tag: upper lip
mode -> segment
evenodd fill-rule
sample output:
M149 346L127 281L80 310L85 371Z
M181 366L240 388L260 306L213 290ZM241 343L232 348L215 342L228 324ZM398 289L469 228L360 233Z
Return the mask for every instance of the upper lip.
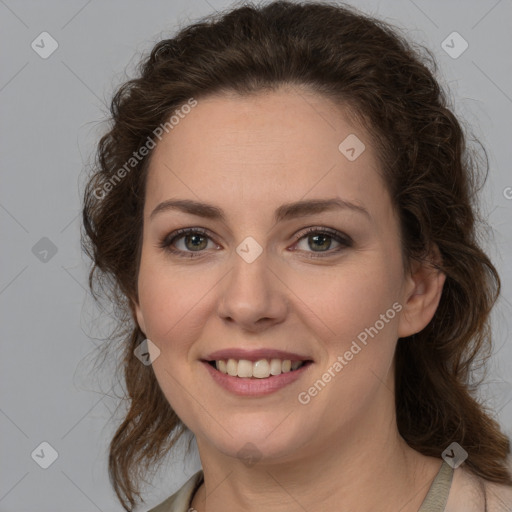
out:
M227 349L219 350L211 353L203 359L207 361L211 361L233 359L240 360L242 359L254 362L261 359L276 359L296 361L311 361L312 357L305 356L295 353L274 349L264 349L249 350L238 348L229 348Z

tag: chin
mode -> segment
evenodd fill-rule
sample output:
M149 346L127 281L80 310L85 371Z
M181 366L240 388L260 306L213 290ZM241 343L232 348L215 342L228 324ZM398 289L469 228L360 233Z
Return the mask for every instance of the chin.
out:
M308 439L303 424L299 426L296 422L293 426L286 419L283 423L281 418L277 422L275 418L264 418L258 419L238 419L232 423L233 427L225 426L226 430L219 426L214 430L210 427L202 437L204 441L226 456L243 460L249 466L259 462L267 461L272 463L279 462L287 462L297 458L298 449L307 443Z

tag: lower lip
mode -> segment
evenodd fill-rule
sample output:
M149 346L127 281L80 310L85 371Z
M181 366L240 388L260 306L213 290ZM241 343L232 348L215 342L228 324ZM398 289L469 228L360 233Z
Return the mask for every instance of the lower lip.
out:
M236 395L243 396L262 396L270 394L277 391L294 382L302 376L308 369L311 365L310 361L298 369L278 375L260 379L258 378L245 378L235 377L221 372L212 367L209 363L202 361L205 367L212 377L220 386Z

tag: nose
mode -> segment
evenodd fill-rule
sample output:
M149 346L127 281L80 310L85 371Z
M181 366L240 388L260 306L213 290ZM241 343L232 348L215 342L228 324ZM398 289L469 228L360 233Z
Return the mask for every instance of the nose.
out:
M257 259L249 263L236 253L233 254L233 262L232 267L219 291L220 295L219 305L217 311L219 316L223 321L236 325L245 331L258 332L283 322L288 312L289 306L285 284L277 277L277 272L270 267L265 251Z

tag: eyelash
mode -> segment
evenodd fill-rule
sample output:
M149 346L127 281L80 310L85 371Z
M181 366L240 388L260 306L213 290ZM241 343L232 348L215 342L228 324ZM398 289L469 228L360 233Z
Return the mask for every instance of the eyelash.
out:
M306 257L313 258L322 258L331 256L340 252L344 249L353 245L352 239L336 230L329 228L310 227L304 232L302 232L294 237L296 243L311 234L315 234L326 235L342 245L338 249L332 250L316 252L312 252ZM211 239L208 231L202 228L182 228L168 235L159 243L159 247L164 250L179 257L186 258L193 258L202 257L202 255L195 255L194 253L200 253L205 251L184 251L172 248L173 243L187 235L194 234L198 234Z

